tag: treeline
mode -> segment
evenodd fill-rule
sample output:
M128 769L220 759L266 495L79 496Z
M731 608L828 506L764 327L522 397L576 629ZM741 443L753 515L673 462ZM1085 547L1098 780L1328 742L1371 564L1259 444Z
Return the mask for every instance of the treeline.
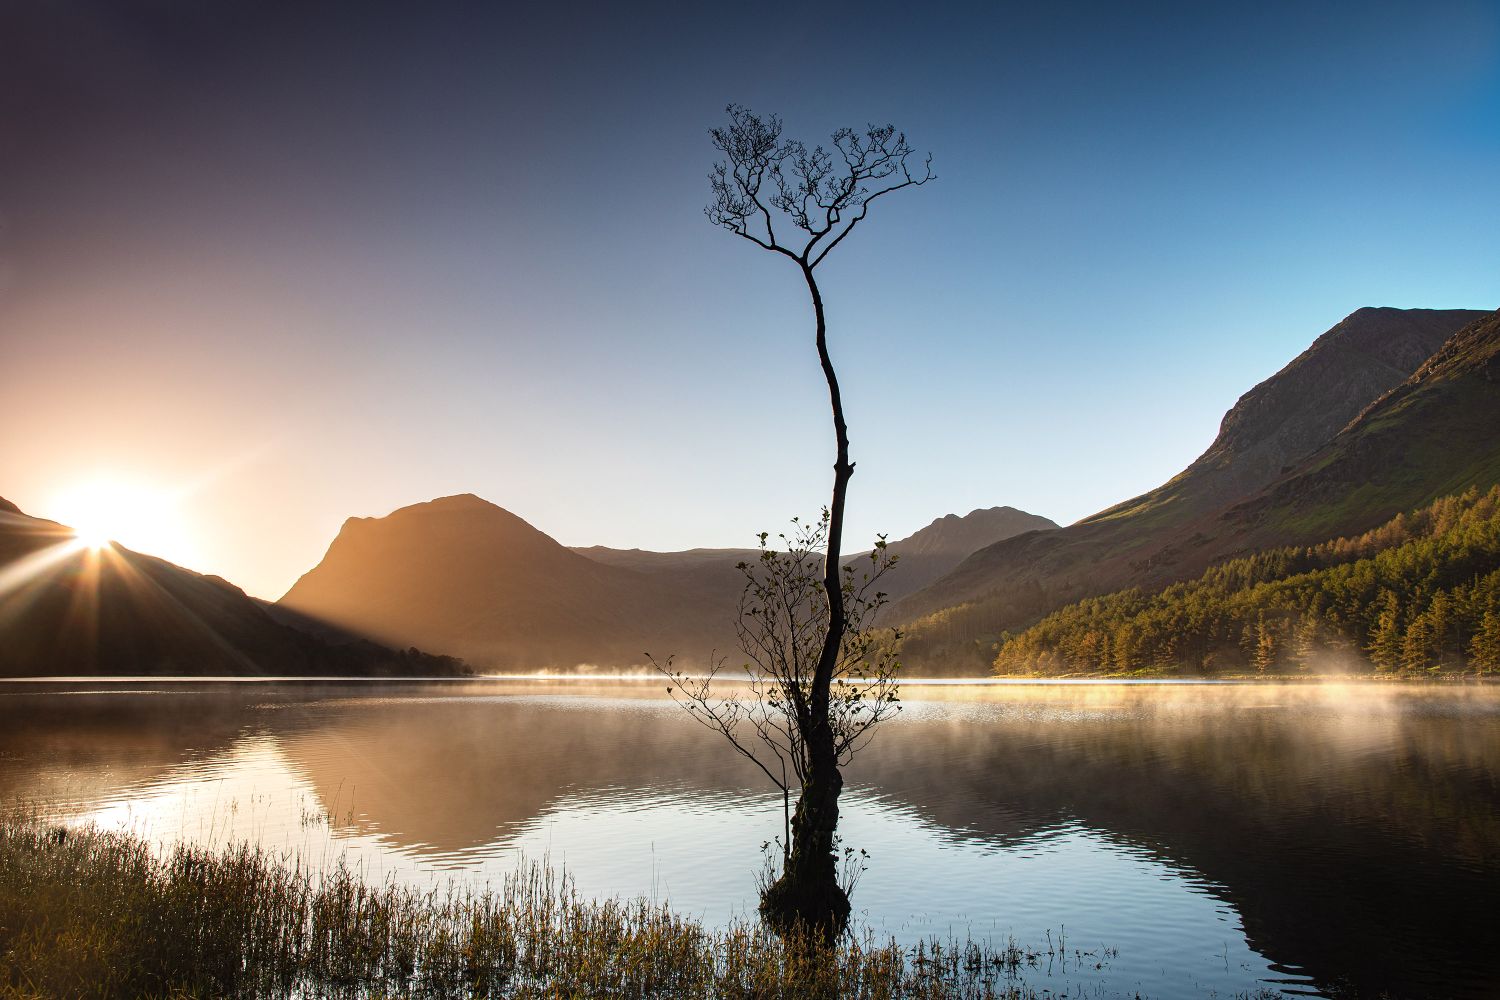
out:
M1500 670L1500 488L1446 497L1364 534L1308 547L1281 548L1218 564L1198 578L1151 593L1133 589L1075 603L1054 612L1020 634L1002 636L993 665L998 673L1167 672L1315 672L1326 667L1412 673L1443 669Z
M1077 593L1059 593L1029 581L1002 594L940 610L902 627L899 644L903 676L948 676L981 675L988 670L995 656L997 632L994 623L998 621L1035 620L1050 610L1078 597ZM882 641L888 644L895 641L888 633Z

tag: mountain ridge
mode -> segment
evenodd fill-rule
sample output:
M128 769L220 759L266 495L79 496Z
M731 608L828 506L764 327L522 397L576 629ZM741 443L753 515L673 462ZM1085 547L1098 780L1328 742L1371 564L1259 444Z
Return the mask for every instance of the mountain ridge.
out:
M1356 532L1434 496L1454 491L1450 482L1431 482L1428 496L1415 489L1372 502L1363 514L1296 526L1288 516L1252 532L1250 507L1229 518L1226 514L1294 473L1413 377L1458 334L1494 315L1480 310L1404 310L1368 308L1353 312L1277 373L1242 395L1220 423L1220 435L1198 459L1162 486L1054 532L1005 540L974 553L943 578L892 607L894 619L908 624L911 651L937 659L959 650L971 670L979 667L974 651L1002 632L1078 599L1131 586L1150 588L1194 575L1215 561L1260 547L1318 541L1330 534ZM1273 407L1267 403L1291 395L1300 398L1298 407ZM1330 373L1350 372L1348 379L1330 381Z
M759 550L699 548L680 552L564 546L513 513L470 493L405 506L379 518L350 517L321 560L276 602L279 610L384 642L450 651L478 663L514 669L571 668L586 665L633 668L647 664L646 652L677 655L686 664L706 664L713 653L736 650L737 604L746 580L737 563L756 563ZM1056 526L1053 521L1006 506L938 519L890 548L903 557L885 582L909 590L950 568L976 545L1020 531Z

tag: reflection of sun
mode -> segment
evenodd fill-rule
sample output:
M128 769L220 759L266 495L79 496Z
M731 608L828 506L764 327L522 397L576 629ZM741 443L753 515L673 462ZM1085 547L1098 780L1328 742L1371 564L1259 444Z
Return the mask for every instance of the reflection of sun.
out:
M63 494L49 512L49 516L71 528L80 544L97 550L115 541L131 549L181 562L191 556L191 546L181 524L181 518L173 495L127 482L111 480L97 480L76 487Z

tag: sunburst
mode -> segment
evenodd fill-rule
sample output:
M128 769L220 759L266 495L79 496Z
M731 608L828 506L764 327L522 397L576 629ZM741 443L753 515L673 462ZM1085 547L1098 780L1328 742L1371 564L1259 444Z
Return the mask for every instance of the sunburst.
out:
M183 518L174 493L119 479L97 479L76 486L62 493L48 514L72 530L79 545L98 550L116 543L138 551L180 562L192 561L192 542L183 526Z

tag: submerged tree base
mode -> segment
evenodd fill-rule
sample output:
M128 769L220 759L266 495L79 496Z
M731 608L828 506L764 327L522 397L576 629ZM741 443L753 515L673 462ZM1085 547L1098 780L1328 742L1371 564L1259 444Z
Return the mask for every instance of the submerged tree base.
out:
M782 936L810 934L830 943L836 940L846 929L851 911L848 895L833 877L815 882L798 882L785 875L766 887L762 895L759 910L763 923Z
M522 866L493 891L430 890L367 883L342 865L322 874L248 844L216 851L183 845L158 853L145 841L129 834L51 825L32 815L0 816L0 997L455 997L870 998L1031 998L1039 995L1017 981L1028 952L932 941L914 948L846 939L834 947L797 932L777 936L745 924L714 932L655 903L582 899L569 879L541 865Z

